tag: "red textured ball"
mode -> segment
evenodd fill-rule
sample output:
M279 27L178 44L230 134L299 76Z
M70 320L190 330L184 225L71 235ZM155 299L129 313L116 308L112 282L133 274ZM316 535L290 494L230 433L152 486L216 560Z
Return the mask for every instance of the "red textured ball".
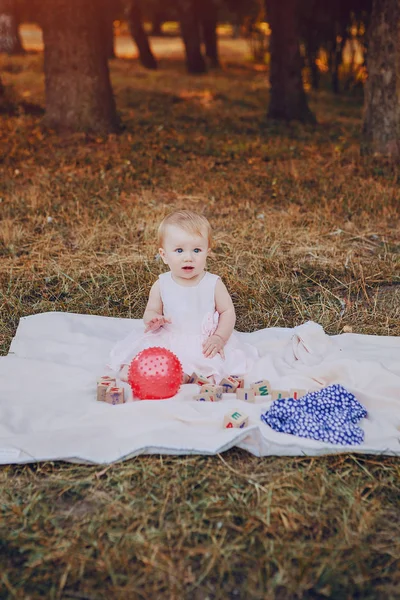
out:
M183 374L182 366L177 356L168 349L161 347L152 347L143 350L134 357L130 365L128 375L128 380L134 395L140 399L165 399L174 396L178 391L182 382Z

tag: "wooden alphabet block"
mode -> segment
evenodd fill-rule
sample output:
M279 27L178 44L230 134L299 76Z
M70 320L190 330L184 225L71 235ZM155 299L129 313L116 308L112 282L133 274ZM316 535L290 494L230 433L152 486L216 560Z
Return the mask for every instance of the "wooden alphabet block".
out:
M223 389L222 386L218 386L213 384L204 384L206 385L202 385L200 389L200 393L208 392L216 396L216 400L222 400Z
M197 381L197 373L193 372L189 377L188 382L189 384L196 383Z
M272 399L275 400L288 398L290 397L290 393L289 390L272 390Z
M105 398L105 402L113 405L122 404L125 402L124 395L124 389L120 387L113 386L109 386L106 391Z
M231 377L228 377L221 380L219 385L222 386L224 394L225 393L235 393L237 388L239 387L239 385L238 381Z
M238 411L233 411L235 412L230 412L225 415L224 420L224 425L223 423L224 428L245 428L248 424L248 416Z
M261 380L252 384L251 387L255 392L256 396L265 396L270 395L272 391L270 383L268 380Z
M205 402L215 402L217 399L215 394L210 392L201 392L201 393L194 395L193 399L198 401Z
M244 378L239 376L238 376L233 375L229 376L236 380L239 384L239 386L238 387L243 389L244 387Z
M99 382L97 386L97 400L100 401L105 402L106 400L106 392L109 386L111 385L106 381L102 382Z
M236 397L241 400L254 403L255 401L255 393L253 389L247 388L241 388L239 387L236 391Z
M210 384L210 381L205 377L194 372L193 372L191 376L189 378L188 383L195 383L201 386L201 385Z
M291 389L289 393L289 397L294 399L296 400L304 396L307 392L306 390L295 388L297 389Z

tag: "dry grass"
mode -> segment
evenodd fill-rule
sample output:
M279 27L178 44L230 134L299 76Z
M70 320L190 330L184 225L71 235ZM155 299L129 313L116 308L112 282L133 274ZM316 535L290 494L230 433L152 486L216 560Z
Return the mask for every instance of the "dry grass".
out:
M321 323L330 334L351 326L355 332L399 336L399 168L384 161L360 159L358 149L361 107L357 95L337 99L322 91L310 99L319 121L318 128L265 122L268 89L265 73L245 65L227 64L223 71L197 78L186 76L180 63L161 61L160 72L147 73L130 61L119 60L112 63L113 84L125 129L119 137L97 138L81 135L60 138L41 129L39 116L21 108L12 116L0 115L0 264L1 350L5 354L21 316L50 310L141 317L150 285L163 267L155 258L155 230L161 217L172 208L185 206L204 211L214 226L216 240L210 269L221 274L233 295L241 331L270 326L292 326L310 318ZM5 598L146 599L205 599L398 598L400 545L398 510L400 468L396 459L371 457L257 458L236 450L217 457L142 457L106 468L50 463L31 466L4 467L1 471L0 596ZM23 58L0 58L0 71L6 83L14 86L14 95L43 106L42 56L30 55Z

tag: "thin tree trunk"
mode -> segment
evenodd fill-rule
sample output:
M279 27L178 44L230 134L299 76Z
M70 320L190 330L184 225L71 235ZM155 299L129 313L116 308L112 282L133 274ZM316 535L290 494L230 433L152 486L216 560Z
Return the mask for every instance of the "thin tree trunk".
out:
M331 75L332 81L332 89L335 94L339 94L340 92L339 70L341 65L343 61L343 53L344 49L347 39L347 33L343 31L343 35L341 36L341 40L338 44L336 37L333 44L332 61L332 71Z
M300 50L296 14L297 0L266 0L267 18L272 30L270 41L271 54L270 71L270 84L271 88L270 103L268 113L269 118L288 120L297 120L305 122L315 122L315 118L308 106L306 95L303 87Z
M356 68L356 64L355 60L356 56L356 47L354 38L350 38L349 42L350 46L350 57L349 68L347 76L344 82L344 90L347 91L350 89L351 82L354 81L354 77Z
M317 62L319 50L319 46L315 38L311 34L310 38L306 40L305 44L306 50L306 55L310 70L311 76L311 85L314 90L318 90L320 82L320 71L318 67Z
M23 54L24 51L19 31L19 15L17 6L15 0L0 0L0 52L6 52L9 54Z
M362 150L363 154L377 154L390 156L396 160L400 159L400 30L400 4L398 0L374 0L370 23L367 62L368 77L365 88L365 94Z
M157 69L157 62L152 52L147 35L143 26L141 5L139 0L130 0L127 5L126 13L131 33L138 50L140 63L147 69Z
M0 77L0 114L15 114L16 110L16 106L7 93Z
M153 15L151 22L152 24L151 35L154 36L163 36L162 27L164 20L162 14L162 13L156 10Z
M101 35L101 27L96 0L42 0L43 13L42 17L44 41L44 62L46 97L46 110L44 123L51 128L104 133L116 131L119 127L110 80L107 59L103 41Z
M204 42L205 46L206 56L209 60L211 66L216 68L220 66L218 52L217 26L218 22L218 14L217 7L214 0L201 0L200 4L201 10L201 17L200 17Z
M197 0L179 0L179 13L181 33L185 48L186 54L186 63L188 72L194 74L201 74L206 72L206 64L201 51L201 43L199 17L197 5Z

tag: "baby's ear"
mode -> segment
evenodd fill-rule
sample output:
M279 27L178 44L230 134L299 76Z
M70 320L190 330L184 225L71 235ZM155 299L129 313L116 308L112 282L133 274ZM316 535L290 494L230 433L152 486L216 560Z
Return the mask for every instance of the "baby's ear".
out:
M165 256L165 252L163 248L159 248L158 250L159 254L161 257L164 263L167 264Z

